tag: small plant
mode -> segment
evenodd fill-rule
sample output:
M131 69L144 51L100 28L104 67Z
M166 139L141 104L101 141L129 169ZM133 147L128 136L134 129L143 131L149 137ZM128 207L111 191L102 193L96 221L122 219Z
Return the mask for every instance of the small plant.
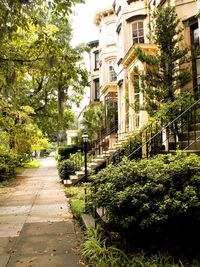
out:
M70 203L71 210L74 216L75 217L79 219L81 216L81 215L85 210L85 190L83 186L72 186L74 187L66 188L65 190L66 196L70 198L69 201L69 205Z
M125 253L117 248L113 246L109 246L109 247L106 246L107 240L101 228L93 229L95 228L91 228L87 230L86 235L85 242L83 243L82 250L82 255L85 260L92 266L99 267L128 267L129 260Z
M69 201L70 206L71 208L72 214L73 214L76 219L77 217L77 219L81 217L81 214L83 214L85 209L85 201L83 199L71 198Z
M179 260L175 261L174 258L166 253L162 253L158 252L157 254L150 255L146 255L142 250L136 254L127 256L124 251L112 245L108 245L109 242L102 229L97 226L97 229L91 228L86 231L85 241L82 246L82 256L85 261L91 266L100 267L197 267L199 266L198 262L188 263L190 262L183 262Z
M58 169L59 175L61 179L69 179L69 176L74 174L76 169L75 168L74 164L71 160L67 159L68 160L64 160L58 163Z

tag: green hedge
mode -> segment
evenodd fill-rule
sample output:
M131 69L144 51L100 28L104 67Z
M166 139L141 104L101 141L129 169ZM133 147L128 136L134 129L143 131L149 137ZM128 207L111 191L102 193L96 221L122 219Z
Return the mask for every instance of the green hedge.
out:
M90 197L90 202L97 207L106 207L107 215L106 226L112 231L117 232L124 242L135 247L145 249L154 248L176 250L177 253L183 251L187 254L197 253L199 242L200 208L200 157L196 155L187 156L180 153L176 155L160 155L153 159L137 161L124 161L118 166L110 166L100 172L92 178L92 189Z
M3 150L3 148L0 152L0 182L4 181L14 176L15 174L15 169L18 164L18 159L19 161L17 154L9 150Z
M79 149L80 148L75 145L69 145L71 146L62 147L58 147L57 150L57 160L60 161L67 159L69 159L70 155L71 154L72 154L76 153Z

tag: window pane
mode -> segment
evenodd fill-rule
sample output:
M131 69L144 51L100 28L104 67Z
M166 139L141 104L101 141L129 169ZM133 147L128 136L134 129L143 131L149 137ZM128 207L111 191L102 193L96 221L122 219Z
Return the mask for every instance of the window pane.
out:
M133 31L133 35L132 33L133 37L133 38L138 36L137 31Z
M138 28L141 29L142 28L143 30L143 22L138 22Z
M143 36L144 35L143 28L139 30L139 36Z
M137 23L133 23L135 24L132 24L132 28L134 30L132 31L137 30Z
M139 39L139 43L144 43L144 37L140 37Z
M136 22L132 24L132 34L133 44L140 43L144 43L144 34L143 23L141 20L140 22Z

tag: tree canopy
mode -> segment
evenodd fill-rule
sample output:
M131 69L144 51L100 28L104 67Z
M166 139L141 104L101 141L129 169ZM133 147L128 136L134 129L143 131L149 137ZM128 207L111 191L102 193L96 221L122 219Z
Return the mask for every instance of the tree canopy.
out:
M2 139L6 145L8 140L4 140L6 133L8 136L10 149L17 149L17 144L21 138L25 140L29 139L37 148L38 139L43 135L54 140L57 138L59 131L65 131L74 120L74 115L71 109L72 102L78 104L83 96L84 87L88 85L88 75L85 67L83 63L83 54L88 49L86 45L80 45L74 48L70 43L72 36L72 31L69 18L73 5L85 2L81 0L54 0L50 1L42 0L5 0L0 2L0 100L1 104L0 127ZM29 131L30 135L21 135L25 131ZM31 146L27 146L27 151L23 152L30 152ZM20 138L15 129L19 129Z
M145 109L152 115L159 109L162 104L169 102L173 102L176 100L177 90L185 86L191 79L191 73L186 63L188 62L188 55L189 47L183 44L183 37L182 32L183 30L180 26L180 21L175 11L175 8L168 3L165 7L161 6L155 9L152 15L152 32L151 41L156 44L158 48L156 54L150 54L143 52L141 48L137 47L135 50L139 60L146 64L145 73L141 75L143 83L142 84L144 95L146 102Z

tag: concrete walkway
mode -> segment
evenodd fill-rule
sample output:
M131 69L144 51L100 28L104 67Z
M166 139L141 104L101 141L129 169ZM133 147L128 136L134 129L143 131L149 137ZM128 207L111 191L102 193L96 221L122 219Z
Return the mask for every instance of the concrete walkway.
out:
M77 267L82 266L78 252L79 234L71 216L63 188L59 181L54 158L42 159L42 166L38 169L29 169L17 178L17 185L10 188L1 190L0 199L0 267Z

